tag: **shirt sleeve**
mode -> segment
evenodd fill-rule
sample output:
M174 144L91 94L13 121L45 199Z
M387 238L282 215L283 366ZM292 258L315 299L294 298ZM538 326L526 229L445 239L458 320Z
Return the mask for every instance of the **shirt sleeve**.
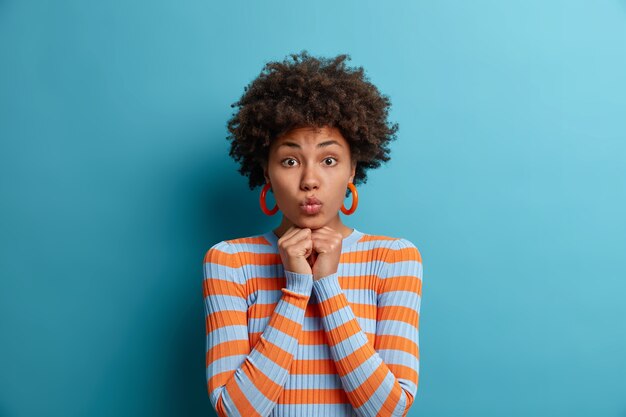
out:
M361 417L390 416L406 416L416 394L419 369L419 345L418 334L422 281L422 265L420 252L410 241L401 238L394 241L388 252L381 272L377 300L377 323L374 347L361 328L339 284L337 272L314 281L313 288L317 296L324 329L328 339L332 358L336 365L342 385L356 413Z
M232 245L223 240L210 248L205 255L203 266L203 291L206 332L206 379L209 398L219 417L234 416L268 416L275 406L288 376L290 367L298 347L298 340L302 327L306 308L312 289L312 276L285 271L286 285L265 330L254 347L250 347L247 323L247 297L245 286L244 267Z

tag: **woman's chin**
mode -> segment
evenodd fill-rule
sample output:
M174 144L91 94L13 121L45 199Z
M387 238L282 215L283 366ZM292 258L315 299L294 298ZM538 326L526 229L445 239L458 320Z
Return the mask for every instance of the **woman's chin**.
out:
M300 228L309 228L313 230L318 229L324 227L326 223L323 218L319 217L318 218L304 217L299 217L296 222L291 222Z

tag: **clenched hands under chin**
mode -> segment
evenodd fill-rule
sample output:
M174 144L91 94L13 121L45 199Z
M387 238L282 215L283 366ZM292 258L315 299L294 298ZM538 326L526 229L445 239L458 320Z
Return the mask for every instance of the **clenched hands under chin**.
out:
M281 237L278 241L278 245L280 254L285 270L303 274L313 274L313 279L315 280L337 272L341 254L343 237L342 234L327 226L314 230L292 226Z

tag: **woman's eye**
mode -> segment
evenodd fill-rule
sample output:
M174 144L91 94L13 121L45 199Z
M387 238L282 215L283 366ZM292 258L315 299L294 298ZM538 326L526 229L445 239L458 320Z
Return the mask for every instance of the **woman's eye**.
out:
M287 158L282 161L283 166L284 165L285 165L285 162L290 161L295 161L295 159L293 158ZM288 164L286 166L295 166L292 164Z
M332 161L332 160L336 161L336 158L332 157L326 157L328 158L324 158L326 159L324 160L326 165L331 166L332 166L332 162L331 164L326 163L326 162L330 160Z

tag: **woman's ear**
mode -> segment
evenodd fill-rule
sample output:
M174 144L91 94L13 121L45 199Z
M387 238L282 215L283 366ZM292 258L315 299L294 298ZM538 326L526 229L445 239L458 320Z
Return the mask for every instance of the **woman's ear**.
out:
M357 165L356 161L352 163L351 175L349 181L349 182L354 183L354 179L356 171L356 165Z
M267 163L263 163L262 166L265 179L265 182L268 183L270 182L268 168Z

